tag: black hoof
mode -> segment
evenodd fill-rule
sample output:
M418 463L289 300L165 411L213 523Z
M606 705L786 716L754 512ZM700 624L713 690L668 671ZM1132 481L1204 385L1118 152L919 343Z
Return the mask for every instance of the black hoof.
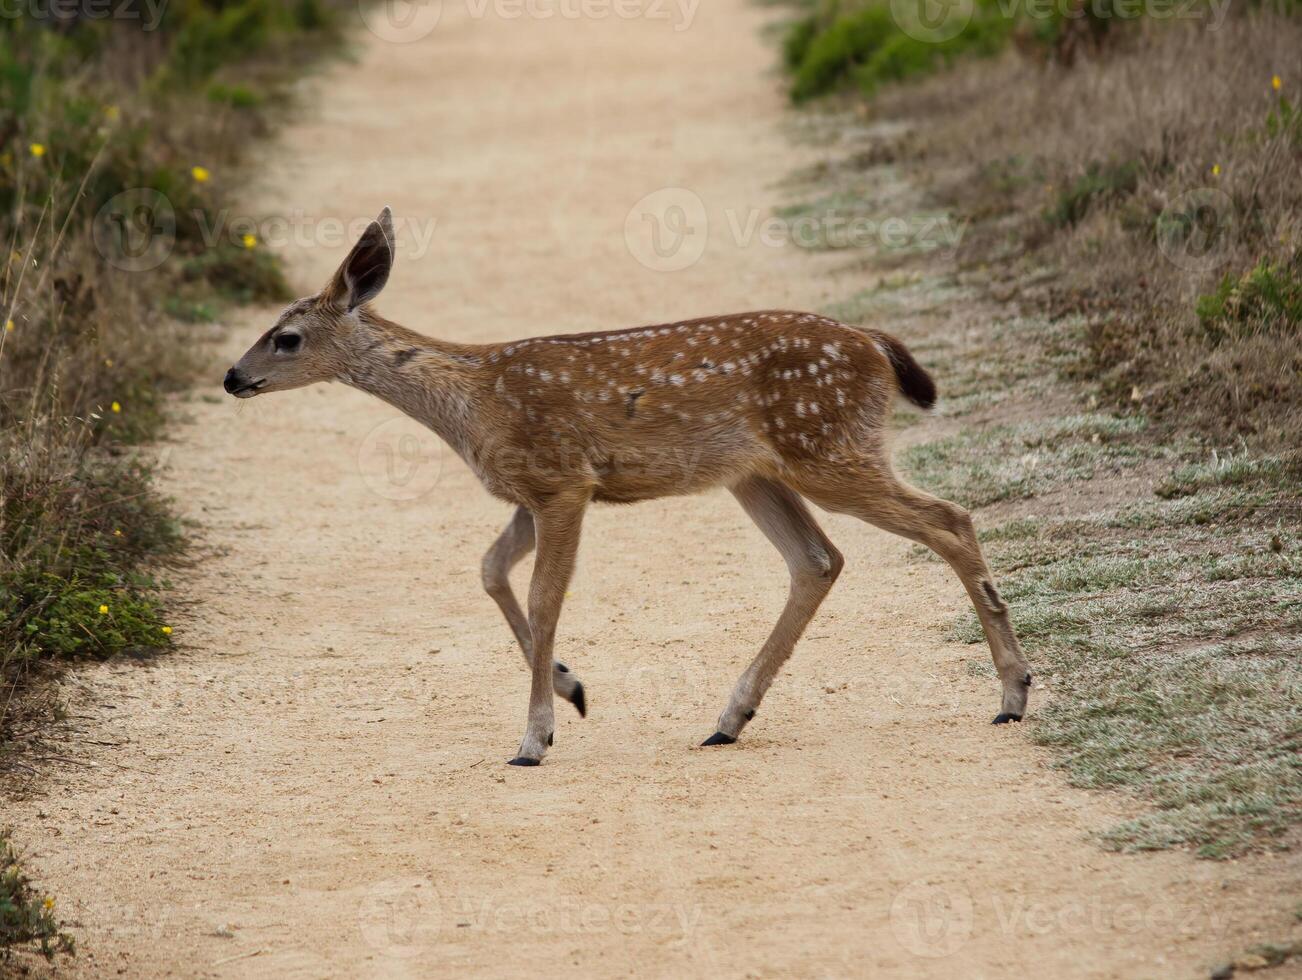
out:
M582 683L576 682L575 686L568 698L570 702L577 710L581 718L586 717L586 700L585 691Z
M702 747L706 746L723 745L732 744L736 742L736 738L717 731L701 744Z
M998 725L1016 721L1019 722L1023 719L1021 714L1005 713L1000 713L993 719L992 724Z
M548 746L550 747L554 745L554 733L549 733L548 740Z
M536 766L540 765L540 760L524 757L518 757L509 761L507 765L518 766Z

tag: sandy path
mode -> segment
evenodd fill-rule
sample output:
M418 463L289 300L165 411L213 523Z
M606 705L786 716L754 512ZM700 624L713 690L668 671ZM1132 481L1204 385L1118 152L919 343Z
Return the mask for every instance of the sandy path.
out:
M779 610L786 588L783 563L725 494L592 512L558 648L590 689L588 720L559 705L556 745L540 770L505 767L521 733L528 681L507 629L478 583L478 559L508 515L453 457L388 407L337 385L236 404L213 389L190 402L169 454L169 485L220 551L185 583L202 602L176 629L181 650L150 665L104 665L79 674L90 733L119 747L82 747L85 766L51 775L42 797L13 807L40 877L64 902L83 949L73 972L93 976L287 976L596 975L1088 977L1188 976L1288 919L1284 873L1267 862L1199 863L1177 854L1119 857L1100 852L1086 836L1122 816L1120 801L1068 790L1019 728L991 729L997 686L967 669L984 651L944 643L938 627L966 601L940 566L908 560L907 546L847 519L826 520L850 565L740 746L695 750ZM358 63L328 77L320 112L287 132L256 195L264 209L354 221L391 202L400 220L438 221L427 251L405 225L383 312L422 331L471 340L639 323L735 309L818 305L853 289L797 250L735 244L723 228L725 210L768 209L775 182L813 151L788 147L756 10L739 0L712 0L679 32L673 20L474 19L452 2L424 41L400 46L368 37ZM715 224L702 260L672 275L645 268L629 255L624 220L639 197L670 185L693 189ZM343 253L322 229L317 246L290 249L296 280L313 289ZM213 363L212 379L269 321L251 313Z

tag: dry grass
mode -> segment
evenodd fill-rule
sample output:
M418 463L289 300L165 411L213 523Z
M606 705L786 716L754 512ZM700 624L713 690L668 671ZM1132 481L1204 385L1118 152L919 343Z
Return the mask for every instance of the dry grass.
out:
M929 119L902 151L945 174L932 191L979 223L963 243L960 262L992 265L996 284L1015 284L1032 263L1054 268L1052 280L1019 296L1023 305L1055 315L1073 311L1088 318L1088 359L1081 370L1119 404L1136 400L1159 421L1218 440L1237 435L1267 447L1297 443L1302 433L1302 329L1298 321L1302 234L1302 119L1294 107L1302 98L1302 20L1257 10L1227 20L1219 30L1151 22L1136 28L1103 58L1069 67L1033 62L1014 54L884 94L876 105L880 113ZM1229 292L1253 270L1268 270L1285 295L1282 303L1236 303L1218 322L1198 315L1198 301L1228 282Z
M947 205L967 231L958 249L900 258L886 276L877 258L863 264L880 282L841 303L836 314L900 333L938 377L939 417L907 436L897 463L921 486L971 505L1029 658L1058 695L1029 720L1031 737L1054 748L1058 763L1077 786L1124 788L1142 802L1143 816L1102 833L1101 844L1122 850L1184 847L1210 859L1296 846L1302 811L1302 768L1298 764L1302 541L1297 492L1302 431L1302 259L1302 126L1292 106L1302 95L1302 20L1263 9L1233 12L1220 30L1142 21L1109 33L1103 49L1069 67L1017 50L878 92L838 118L845 160L805 175L804 193L817 202L858 195L865 213L880 215ZM977 622L968 615L952 625L953 636L979 643Z

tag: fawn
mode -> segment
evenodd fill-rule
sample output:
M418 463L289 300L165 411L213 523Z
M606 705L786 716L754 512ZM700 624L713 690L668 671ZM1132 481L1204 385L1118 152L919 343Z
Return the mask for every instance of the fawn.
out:
M726 486L786 560L791 576L789 597L772 632L737 684L706 746L734 743L844 566L843 557L817 525L803 498L831 511L847 513L932 548L952 566L972 599L1003 687L997 724L1022 719L1032 678L965 509L901 483L892 470L884 442L884 422L896 392L925 409L935 403L934 383L899 340L879 331L854 328L820 316L791 312L755 312L616 331L532 338L504 344L466 345L433 340L380 317L369 305L386 284L394 260L392 215L387 206L366 230L320 294L294 302L225 376L225 391L240 398L337 379L381 398L435 431L456 451L492 494L518 507L509 524L482 560L483 583L512 628L533 674L526 728L514 765L538 765L554 739L553 691L586 715L585 687L553 654L558 617L576 559L584 510L591 501L626 503ZM526 618L507 579L511 567L536 548Z

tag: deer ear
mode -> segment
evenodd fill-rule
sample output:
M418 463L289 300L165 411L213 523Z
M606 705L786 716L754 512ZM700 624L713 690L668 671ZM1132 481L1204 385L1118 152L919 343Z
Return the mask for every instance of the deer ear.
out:
M394 260L391 215L386 207L377 220L370 223L337 271L325 291L327 298L335 305L350 311L378 295L386 283Z
M376 221L380 226L391 246L392 247L396 242L396 238L394 230L392 209L386 204L376 219Z

